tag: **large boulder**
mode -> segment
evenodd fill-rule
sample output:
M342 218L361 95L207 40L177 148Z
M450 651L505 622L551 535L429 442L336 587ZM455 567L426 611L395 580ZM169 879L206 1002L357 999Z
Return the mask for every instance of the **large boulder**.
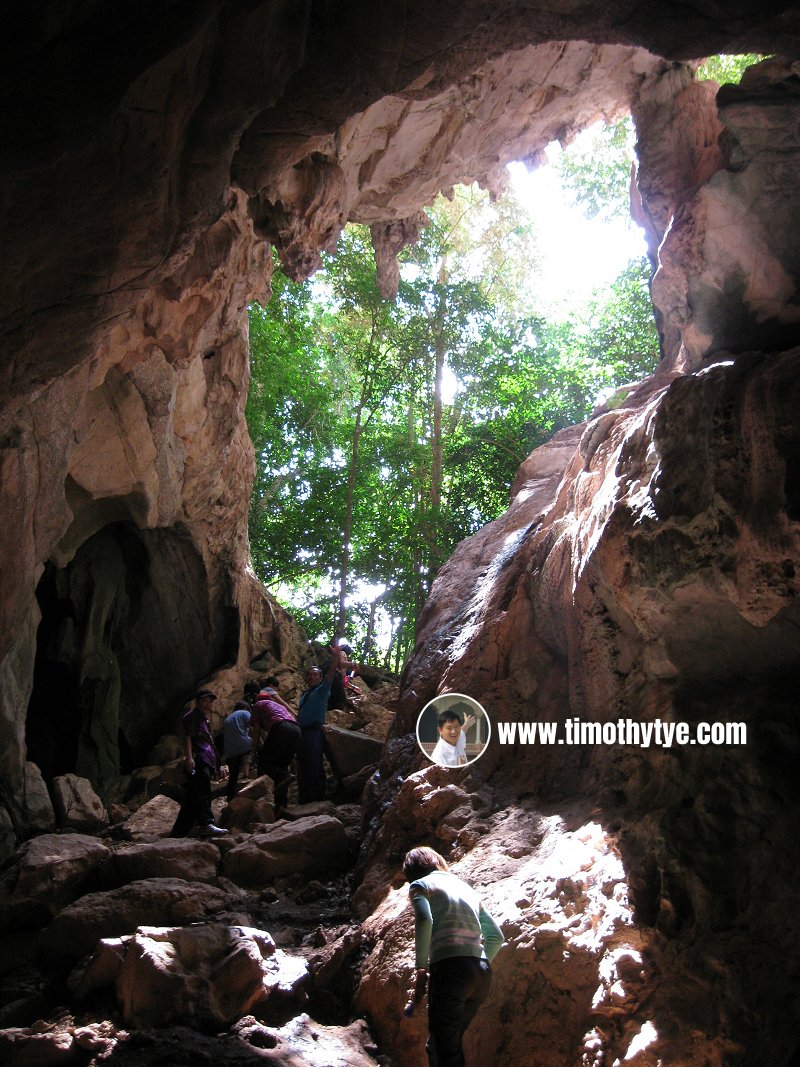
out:
M34 763L27 761L24 765L23 794L23 823L27 834L48 833L55 831L56 827L56 818L52 801L39 767Z
M141 928L130 938L117 982L117 991L125 1023L139 1028L163 1025L190 1017L199 1028L226 1026L240 1018L275 988L295 989L306 976L305 964L276 951L273 939L262 931L239 926L212 924L198 927L165 929Z
M270 824L276 821L272 780L265 776L260 776L243 787L221 812L220 824L230 829L252 830L265 824Z
M357 773L366 767L376 765L383 752L383 741L360 732L329 725L324 728L326 737L331 749L336 770L342 779Z
M304 961L277 950L269 933L246 926L210 924L172 928L140 927L133 935L100 940L92 956L74 970L69 980L70 989L81 1001L102 987L115 987L126 1025L141 1027L164 1026L190 1017L200 1028L226 1026L245 1015L255 1004L273 997L282 1001L303 1001L307 969Z
M40 936L43 950L77 958L92 952L101 938L133 933L141 925L163 926L204 921L221 913L236 902L230 893L216 887L175 878L153 878L135 881L123 887L105 892L90 893L61 911Z
M103 888L114 888L138 880L152 878L178 878L193 882L213 882L216 877L220 858L218 849L209 842L192 839L169 839L153 842L142 842L126 846L112 853L102 873Z
M349 840L344 826L339 819L326 815L317 815L291 822L281 821L265 833L256 834L228 851L224 859L223 873L240 886L261 885L279 876L310 872L315 874L342 869L347 864L349 856Z
M122 824L123 831L134 839L150 839L154 837L162 837L169 834L175 822L180 806L178 802L164 795L158 794L144 804Z
M166 795L178 801L182 798L186 787L186 772L182 762L174 762L164 765L146 764L130 774L119 779L111 793L112 797L133 808L139 807L157 795Z
M93 837L77 834L49 834L37 837L26 843L0 881L0 928L7 929L20 925L36 927L45 924L59 910L77 898L91 886L101 865L105 862L111 852L107 846Z
M63 829L86 831L98 830L108 824L108 815L100 799L87 779L74 774L68 774L54 778L53 783L54 806L59 826Z

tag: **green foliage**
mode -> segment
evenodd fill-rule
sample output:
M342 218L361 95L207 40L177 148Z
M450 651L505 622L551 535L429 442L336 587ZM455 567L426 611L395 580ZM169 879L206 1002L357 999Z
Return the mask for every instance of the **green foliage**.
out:
M580 143L569 152L562 152L555 164L564 186L588 218L619 218L629 222L630 182L635 139L632 121L629 115L612 124L595 126L580 138Z
M413 644L415 622L437 571L457 543L503 512L519 463L557 430L587 418L597 396L653 369L659 350L648 297L646 260L633 264L581 314L549 322L531 308L524 262L536 263L534 237L511 205L494 210L474 188L437 202L418 244L401 255L401 282L397 301L384 301L378 290L369 235L364 227L348 227L336 257L328 257L314 281L298 287L276 273L270 308L252 307L250 316L252 381L246 414L258 461L249 528L255 569L313 637L326 638L338 629L344 598L349 639L365 640L370 600L377 598L384 627L392 630L385 663L398 667ZM443 386L445 368L459 382L456 393L448 396Z
M697 70L696 75L697 80L712 80L721 84L739 84L746 68L758 62L767 57L757 54L731 55L723 54L709 57Z

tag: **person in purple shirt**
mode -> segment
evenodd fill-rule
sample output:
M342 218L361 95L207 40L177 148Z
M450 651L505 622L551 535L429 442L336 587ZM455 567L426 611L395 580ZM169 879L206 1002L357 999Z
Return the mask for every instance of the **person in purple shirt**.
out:
M228 832L214 824L211 809L211 781L219 777L219 757L215 746L209 717L217 695L207 689L201 689L196 693L194 705L185 712L182 718L182 727L184 735L185 760L188 782L184 799L171 832L170 837L185 837L196 824L201 827L204 834L208 836L223 835Z
M257 760L258 773L267 775L273 779L276 816L280 814L287 803L289 786L292 779L289 768L298 752L301 742L301 731L292 712L273 690L268 689L259 693L252 710L251 723L251 734L253 741L253 751L258 753Z
M345 655L341 648L330 645L331 657L324 677L321 669L316 666L309 667L306 673L306 688L299 700L298 722L301 732L301 742L298 754L298 799L301 804L325 799L325 781L324 758L327 747L323 730L332 681Z

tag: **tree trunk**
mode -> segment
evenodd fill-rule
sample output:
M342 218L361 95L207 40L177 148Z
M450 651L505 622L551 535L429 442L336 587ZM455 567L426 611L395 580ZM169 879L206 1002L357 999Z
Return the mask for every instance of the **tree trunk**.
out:
M395 664L394 673L399 675L401 663L403 659L403 647L405 623L405 619L401 617L397 631L397 643L395 657Z
M431 506L433 522L431 549L431 564L435 562L437 535L436 526L440 507L443 469L442 430L442 388L445 357L445 337L446 301L444 287L447 280L447 272L446 257L442 257L438 280L440 287L434 324L434 380L431 493Z
M374 638L374 633L376 609L379 597L373 600L370 604L370 611L365 639L363 647L363 660L367 661L371 652Z
M354 494L360 438L362 430L362 418L364 407L364 397L362 396L356 414L356 420L353 431L351 454L348 476L345 519L343 535L342 558L340 577L339 598L337 623L334 638L338 639L344 636L346 627L346 606L347 584L351 551L351 544Z

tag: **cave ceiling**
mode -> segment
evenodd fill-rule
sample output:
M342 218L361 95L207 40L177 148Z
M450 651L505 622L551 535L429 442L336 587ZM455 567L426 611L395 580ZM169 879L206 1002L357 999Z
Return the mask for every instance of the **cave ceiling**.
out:
M436 580L403 681L397 733L409 732L423 703L440 689L480 693L498 716L562 721L567 714L742 718L755 732L746 753L597 751L487 752L462 789L432 787L443 825L416 821L417 786L402 735L389 753L362 859L364 915L378 902L419 825L477 874L493 870L524 937L536 892L506 882L538 846L529 825L597 819L614 836L630 876L631 923L660 980L641 995L665 1021L670 1064L797 1064L792 1005L773 998L773 980L800 939L788 862L794 851L796 788L800 540L798 476L800 93L800 9L795 3L530 0L383 3L280 0L145 0L135 4L69 0L16 6L4 15L2 50L0 416L0 857L37 829L26 778L26 728L43 732L61 711L78 724L79 743L57 732L30 751L61 771L67 748L98 787L167 731L200 677L232 696L255 661L300 670L308 650L304 635L260 587L250 569L246 518L255 462L243 415L249 377L246 305L269 298L274 249L291 278L307 277L350 219L370 225L384 292L393 290L396 252L418 235L424 205L459 181L497 189L509 159L537 162L552 139L567 143L582 126L631 110L639 137L636 215L646 228L664 360L655 377L626 391L619 406L561 433L522 464L507 514L462 544ZM503 1039L522 1065L535 1038L561 1067L594 1010L583 1005L563 1032L535 1036L536 1018L482 1029L483 1048ZM777 54L727 90L692 79L693 61L716 52ZM533 967L504 976L508 1004L533 996L542 984ZM627 1048L608 1000L609 1061ZM396 1034L398 1012L374 1008L385 1034ZM568 992L576 985L554 965L548 989ZM642 1023L637 1001L623 1024Z
M379 244L413 238L415 214L441 189L473 178L491 187L510 158L533 158L550 139L568 140L578 127L628 106L637 86L660 58L687 59L721 51L797 51L799 36L797 7L787 4L672 5L667 4L409 3L159 3L138 4L135 13L101 3L39 5L17 12L6 35L3 80L8 107L3 120L4 354L0 382L3 395L21 395L86 358L101 331L133 305L145 290L169 292L186 285L185 271L209 271L244 224L243 199L258 238L270 239L280 248L288 273L300 278L315 268L319 247L331 247L348 218L376 225Z

